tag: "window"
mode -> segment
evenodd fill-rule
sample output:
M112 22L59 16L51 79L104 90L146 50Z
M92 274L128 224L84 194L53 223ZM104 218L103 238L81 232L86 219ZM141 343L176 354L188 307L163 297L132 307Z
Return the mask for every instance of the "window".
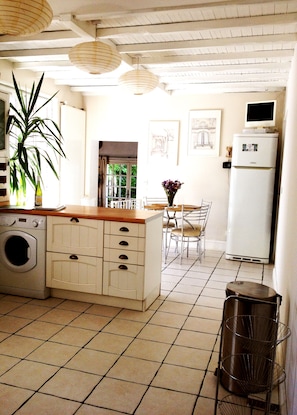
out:
M111 201L116 201L124 199L136 199L137 175L137 159L110 159L107 165L106 178L106 206L109 207Z

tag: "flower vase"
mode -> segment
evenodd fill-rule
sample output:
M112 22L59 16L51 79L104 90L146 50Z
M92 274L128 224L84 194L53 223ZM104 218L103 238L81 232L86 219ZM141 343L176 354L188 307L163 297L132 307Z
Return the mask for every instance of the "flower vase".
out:
M168 206L173 206L174 199L176 194L176 192L167 192Z

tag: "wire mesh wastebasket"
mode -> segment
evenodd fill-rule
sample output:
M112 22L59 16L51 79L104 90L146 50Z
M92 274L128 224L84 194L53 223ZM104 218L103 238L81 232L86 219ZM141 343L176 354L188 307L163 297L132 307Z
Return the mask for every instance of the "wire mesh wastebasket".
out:
M220 380L225 389L233 393L241 395L243 393L242 388L236 378L238 376L233 374L240 370L236 365L243 363L237 358L230 358L230 356L235 356L243 354L253 354L262 355L266 359L261 363L269 365L269 359L272 359L272 355L278 328L276 317L278 312L278 301L279 297L273 289L264 285L252 282L242 281L235 281L228 284L226 288L227 301L225 303L224 319L223 324L225 329L223 333L222 346L222 371ZM264 369L263 373L268 371Z

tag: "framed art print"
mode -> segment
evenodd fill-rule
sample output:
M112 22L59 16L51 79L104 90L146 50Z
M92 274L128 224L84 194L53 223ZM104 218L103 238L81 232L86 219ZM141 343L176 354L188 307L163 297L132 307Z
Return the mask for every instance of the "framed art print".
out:
M158 161L165 162L176 165L178 156L179 129L179 121L150 121L149 126L149 154L150 162Z
M192 155L219 156L220 140L221 111L222 110L194 110L190 111L189 120L188 154Z

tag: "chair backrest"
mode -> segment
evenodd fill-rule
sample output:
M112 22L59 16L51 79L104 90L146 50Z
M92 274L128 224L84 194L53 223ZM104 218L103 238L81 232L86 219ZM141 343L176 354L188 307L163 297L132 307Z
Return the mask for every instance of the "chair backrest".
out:
M167 204L168 202L167 198L165 197L144 197L143 203L145 204L143 205L160 204Z
M182 227L186 227L190 226L196 229L198 226L203 234L205 231L209 215L211 206L211 202L202 202L202 203L199 209L195 209L190 211L186 210L182 210L181 221L181 225Z
M207 206L208 208L207 216L205 222L204 226L204 230L205 230L209 217L210 212L212 204L212 202L204 200L203 198L201 204L202 207Z
M142 209L142 201L139 199L124 199L116 201L111 201L110 205L112 209L113 208L130 209Z

